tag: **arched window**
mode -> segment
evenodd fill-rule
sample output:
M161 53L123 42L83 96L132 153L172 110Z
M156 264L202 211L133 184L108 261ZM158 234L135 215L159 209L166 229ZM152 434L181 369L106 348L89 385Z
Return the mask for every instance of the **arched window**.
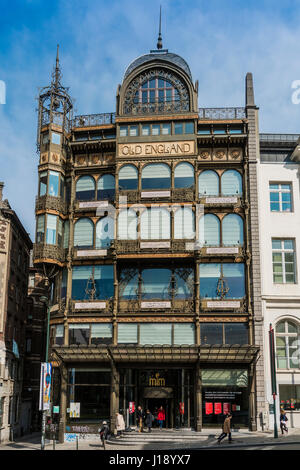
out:
M180 101L180 96L178 90L168 81L162 78L155 77L151 79L144 82L135 93L134 102L136 104L143 103L141 104L154 103L162 103L176 101Z
M244 238L243 229L243 219L239 215L235 214L229 214L223 218L222 225L222 243L224 246L228 246L243 245Z
M185 162L178 164L175 169L174 176L174 187L177 188L192 188L194 185L194 170L193 166L189 163Z
M97 185L97 200L113 200L115 195L115 179L113 175L109 174L105 174L99 178Z
M92 248L94 244L94 225L92 221L88 218L83 218L78 220L75 224L74 231L74 247L87 248Z
M200 218L199 223L199 239L204 245L211 246L220 246L220 221L218 217L212 214L207 214Z
M95 179L90 176L83 176L78 179L76 183L76 199L79 200L94 200L95 198Z
M156 239L157 240L166 239L170 239L170 213L166 209L160 208L151 208L143 212L141 216L141 239L146 240Z
M184 207L177 210L174 215L174 239L195 239L195 218L194 213L190 207Z
M166 164L149 164L143 168L142 173L142 190L149 189L169 189L171 185L171 174L170 167Z
M119 189L122 190L136 190L138 187L138 171L136 167L132 165L126 165L122 166L119 172Z
M210 170L205 170L199 175L198 184L199 196L218 196L219 194L219 178L218 174L214 171Z
M137 215L135 211L128 209L130 210L123 210L119 213L118 218L118 239L123 240L136 240L137 238L137 228L138 222Z
M238 196L242 195L242 177L240 173L236 170L227 170L222 174L221 181L221 192L223 196Z
M96 225L96 247L97 249L102 248L109 248L112 240L114 240L114 219L110 217L107 216L99 220Z
M294 322L290 320L285 320L279 322L276 326L276 345L277 367L280 369L299 369L300 365L300 360L299 347L300 343L299 332L299 326Z

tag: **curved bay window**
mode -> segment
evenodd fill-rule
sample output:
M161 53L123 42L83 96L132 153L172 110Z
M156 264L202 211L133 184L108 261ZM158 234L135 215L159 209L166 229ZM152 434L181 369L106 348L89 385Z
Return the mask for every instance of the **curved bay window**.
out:
M299 352L300 338L300 334L299 325L292 321L288 320L284 320L279 322L276 326L276 345L277 367L280 369L299 369L300 365L300 356Z
M189 111L190 100L187 88L181 79L176 75L166 71L157 69L146 72L133 80L129 85L126 91L123 110L125 114L137 114L184 111Z
M245 295L245 268L243 263L210 263L208 264L200 264L200 297L204 299L215 299L222 298L221 294L218 292L221 281L225 281L226 291L223 298L230 299L242 299Z
M185 300L193 298L194 280L194 274L192 268L176 268L172 269L164 268L148 268L139 270L138 268L125 268L121 270L119 284L119 291L120 299L125 300L131 300L140 298L147 300Z

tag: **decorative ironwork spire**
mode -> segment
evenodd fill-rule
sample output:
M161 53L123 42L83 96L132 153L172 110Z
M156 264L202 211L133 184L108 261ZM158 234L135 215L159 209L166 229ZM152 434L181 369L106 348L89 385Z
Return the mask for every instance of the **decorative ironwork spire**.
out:
M52 84L54 85L55 89L58 89L61 85L60 81L61 81L62 74L61 73L59 61L59 45L57 45L56 63L55 68L52 75Z
M160 50L163 48L162 40L161 29L161 5L160 7L160 11L159 28L159 32L157 45L157 49Z

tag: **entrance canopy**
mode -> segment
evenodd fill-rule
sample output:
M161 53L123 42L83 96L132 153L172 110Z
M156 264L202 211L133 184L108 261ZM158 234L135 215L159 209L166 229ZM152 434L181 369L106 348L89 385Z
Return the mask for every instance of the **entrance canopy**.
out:
M63 362L107 362L124 363L133 362L137 363L154 362L183 362L194 363L198 362L211 363L240 363L249 364L255 361L259 350L259 346L251 345L219 345L197 346L187 346L147 345L143 346L129 345L107 346L108 345L88 346L57 346L52 349L53 355L53 359L57 358Z

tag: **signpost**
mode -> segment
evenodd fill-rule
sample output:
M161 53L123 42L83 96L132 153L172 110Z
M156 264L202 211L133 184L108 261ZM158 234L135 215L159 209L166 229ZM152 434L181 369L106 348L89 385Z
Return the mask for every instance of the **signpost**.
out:
M272 324L270 324L269 335L270 357L271 378L271 382L273 399L273 403L274 423L274 438L278 438L278 434L276 416L276 397L277 393L276 374L275 352L274 335L274 329L272 328Z

